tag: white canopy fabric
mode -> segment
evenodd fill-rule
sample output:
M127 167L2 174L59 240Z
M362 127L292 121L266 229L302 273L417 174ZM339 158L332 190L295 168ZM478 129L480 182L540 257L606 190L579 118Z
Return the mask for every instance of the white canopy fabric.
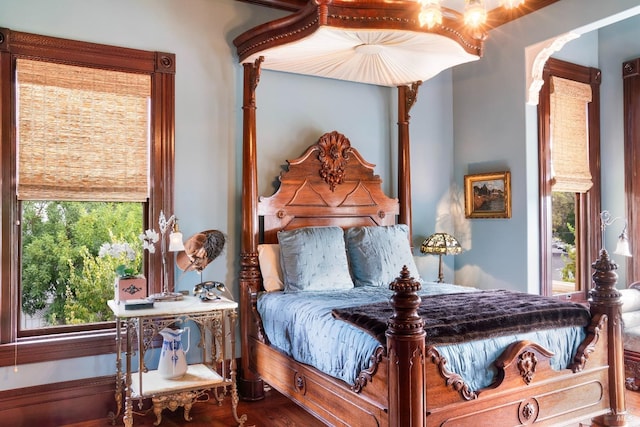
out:
M264 57L261 67L267 69L391 87L410 84L417 81L426 81L446 69L464 63L479 59L479 57L466 52L460 44L450 38L435 33L393 30L347 29L323 26L310 35L300 40L270 48L253 54L244 59L243 63L253 62L260 56Z

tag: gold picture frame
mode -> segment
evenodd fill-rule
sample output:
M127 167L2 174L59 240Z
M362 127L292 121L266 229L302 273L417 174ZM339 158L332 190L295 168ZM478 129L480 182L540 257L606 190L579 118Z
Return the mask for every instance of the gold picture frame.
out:
M511 192L510 171L502 172L465 175L464 179L465 199L465 214L466 218L511 218Z

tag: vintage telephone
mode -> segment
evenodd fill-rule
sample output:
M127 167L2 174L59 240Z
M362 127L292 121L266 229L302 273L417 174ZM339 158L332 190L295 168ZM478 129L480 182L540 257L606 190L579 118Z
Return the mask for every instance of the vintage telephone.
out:
M220 295L225 293L229 295L229 293L224 284L220 282L214 281L206 281L198 284L194 287L193 291L194 295L199 296L202 301L210 301L220 299Z

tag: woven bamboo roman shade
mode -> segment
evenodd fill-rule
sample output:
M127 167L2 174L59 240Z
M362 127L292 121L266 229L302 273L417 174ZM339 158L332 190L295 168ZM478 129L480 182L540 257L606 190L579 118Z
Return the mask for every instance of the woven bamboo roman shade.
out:
M17 58L18 112L18 172L17 193L20 200L55 200L144 202L149 198L149 123L150 75L82 67Z
M550 109L552 130L551 149L552 191L583 193L589 190L593 185L589 162L588 125L588 104L592 99L592 90L589 84L583 83L551 76L551 84Z

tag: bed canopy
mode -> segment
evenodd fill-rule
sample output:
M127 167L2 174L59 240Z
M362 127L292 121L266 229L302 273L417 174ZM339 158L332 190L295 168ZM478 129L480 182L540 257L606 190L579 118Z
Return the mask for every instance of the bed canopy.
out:
M311 0L298 11L289 16L263 24L244 33L234 40L241 63L252 63L260 57L264 58L261 68L392 87L427 80L444 70L463 63L479 59L482 55L485 32L465 26L461 14L453 9L442 7L442 23L430 28L419 23L420 5L415 1L351 0Z
M400 204L399 221L411 227L411 201L409 135L409 112L416 100L418 89L422 82L453 66L478 59L482 56L485 34L483 26L473 28L465 24L462 13L442 6L442 23L422 26L419 20L421 5L413 0L311 0L291 15L252 28L234 39L238 57L244 68L243 145L245 172L243 176L243 229L252 230L242 242L242 252L253 259L257 246L257 221L253 199L257 194L256 171L246 172L254 162L256 145L255 112L255 92L262 69L294 73L398 88L398 197Z

